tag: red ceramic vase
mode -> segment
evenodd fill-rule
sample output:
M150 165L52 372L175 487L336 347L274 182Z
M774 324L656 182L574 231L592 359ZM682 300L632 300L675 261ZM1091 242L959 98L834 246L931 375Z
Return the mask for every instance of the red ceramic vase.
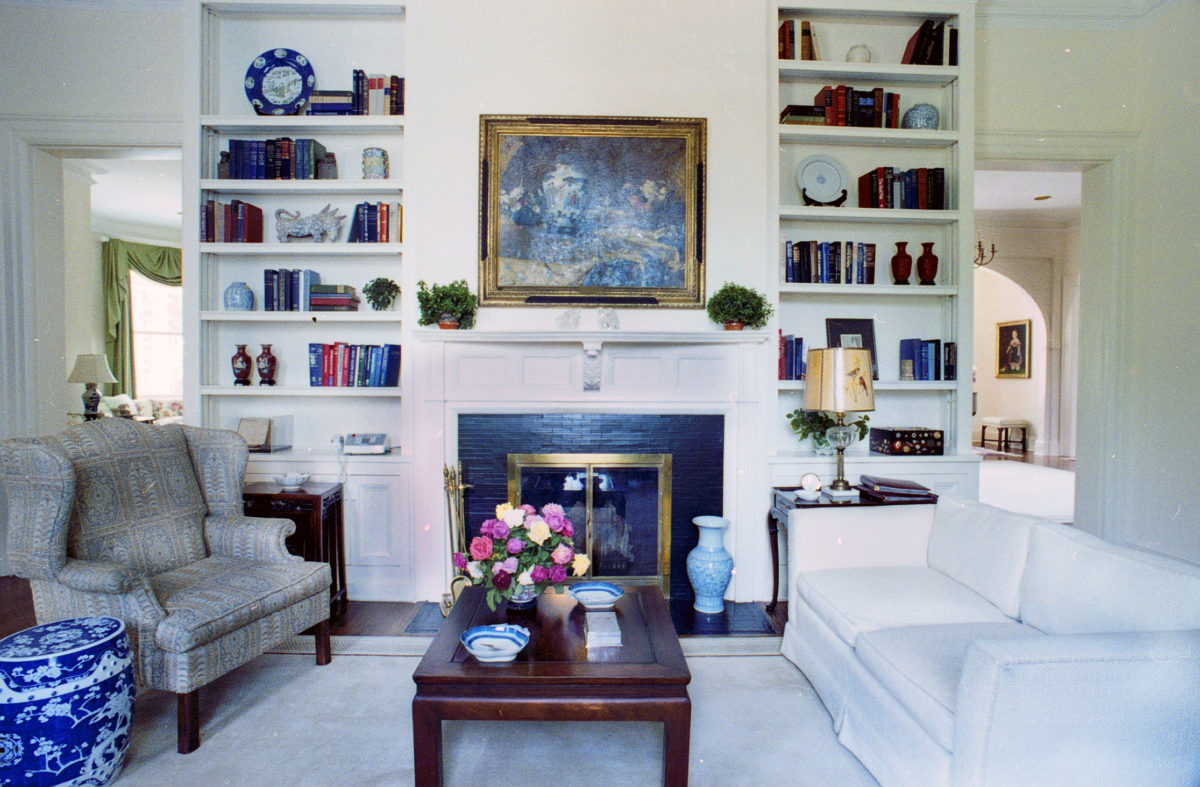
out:
M275 385L275 376L277 368L277 359L271 352L271 344L263 344L261 353L256 360L256 366L260 379L258 384L271 386Z
M923 251L916 261L917 267L917 271L921 285L935 285L938 268L938 257L932 252L933 242L922 242Z
M895 285L908 285L913 263L911 255L907 253L906 248L907 242L896 242L897 251L891 260L891 271Z
M246 344L237 344L235 353L231 359L232 368L235 379L234 385L250 385L249 379L253 360L245 350Z

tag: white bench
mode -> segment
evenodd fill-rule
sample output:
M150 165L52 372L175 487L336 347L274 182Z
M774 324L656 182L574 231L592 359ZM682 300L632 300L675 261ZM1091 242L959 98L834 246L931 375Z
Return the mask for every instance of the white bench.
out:
M1020 445L1022 454L1026 453L1026 440L1028 428L1028 422L1022 419L989 416L981 418L981 446L986 448L988 427L994 427L998 431L995 438L997 450L1008 451L1011 439L1011 430L1020 429Z

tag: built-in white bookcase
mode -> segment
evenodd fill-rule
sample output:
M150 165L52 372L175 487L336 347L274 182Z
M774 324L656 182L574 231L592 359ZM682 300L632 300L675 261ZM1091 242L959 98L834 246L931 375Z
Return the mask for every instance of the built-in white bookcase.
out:
M971 455L970 429L972 317L974 4L969 2L891 2L887 0L816 2L778 4L766 37L770 64L770 152L775 164L768 188L772 207L771 233L777 256L768 263L778 270L773 295L780 330L805 339L805 349L826 346L826 318L866 318L874 321L879 377L875 384L876 411L869 414L872 426L916 426L943 430L946 448L944 457L895 458L869 454L865 440L847 449L847 475L853 483L859 474L898 475L921 480L949 493L977 494L977 459ZM936 106L941 120L937 130L779 124L780 111L788 104L810 104L825 85L899 93L900 116L917 102ZM876 244L875 284L787 284L783 269L784 245L787 240L872 243ZM858 208L858 176L880 165L897 169L942 167L945 171L947 207L944 211ZM833 458L815 455L792 435L785 415L803 403L803 381L778 381L775 420L776 451L770 463L775 483L794 483L799 474L810 470L832 478ZM899 342L910 337L956 342L958 361L955 381L901 381ZM831 156L847 171L847 201L840 207L804 205L796 175L800 162L815 154ZM902 65L906 43L927 18L958 29L958 65ZM940 263L935 286L918 285L915 264L923 242L932 242ZM915 261L909 286L894 285L889 262L901 240ZM785 20L794 20L796 59L778 59L778 28ZM811 24L820 60L800 60L802 20ZM847 62L850 48L862 44L871 50L871 62Z

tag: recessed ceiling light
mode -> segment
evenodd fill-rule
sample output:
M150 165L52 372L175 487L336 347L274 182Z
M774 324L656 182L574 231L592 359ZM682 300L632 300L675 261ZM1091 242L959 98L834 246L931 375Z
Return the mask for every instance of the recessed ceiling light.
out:
M1051 195L1040 195L1033 198L1036 201L1042 201L1046 200L1051 199Z

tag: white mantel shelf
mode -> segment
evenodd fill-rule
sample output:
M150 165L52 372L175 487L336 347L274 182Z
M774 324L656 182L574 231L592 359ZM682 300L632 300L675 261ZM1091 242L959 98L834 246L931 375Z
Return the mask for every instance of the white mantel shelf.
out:
M677 345L690 344L702 345L711 344L755 344L767 341L773 336L767 331L659 332L587 331L498 331L419 329L413 332L416 339L434 342L478 343L566 344L581 344L585 345L608 344Z

